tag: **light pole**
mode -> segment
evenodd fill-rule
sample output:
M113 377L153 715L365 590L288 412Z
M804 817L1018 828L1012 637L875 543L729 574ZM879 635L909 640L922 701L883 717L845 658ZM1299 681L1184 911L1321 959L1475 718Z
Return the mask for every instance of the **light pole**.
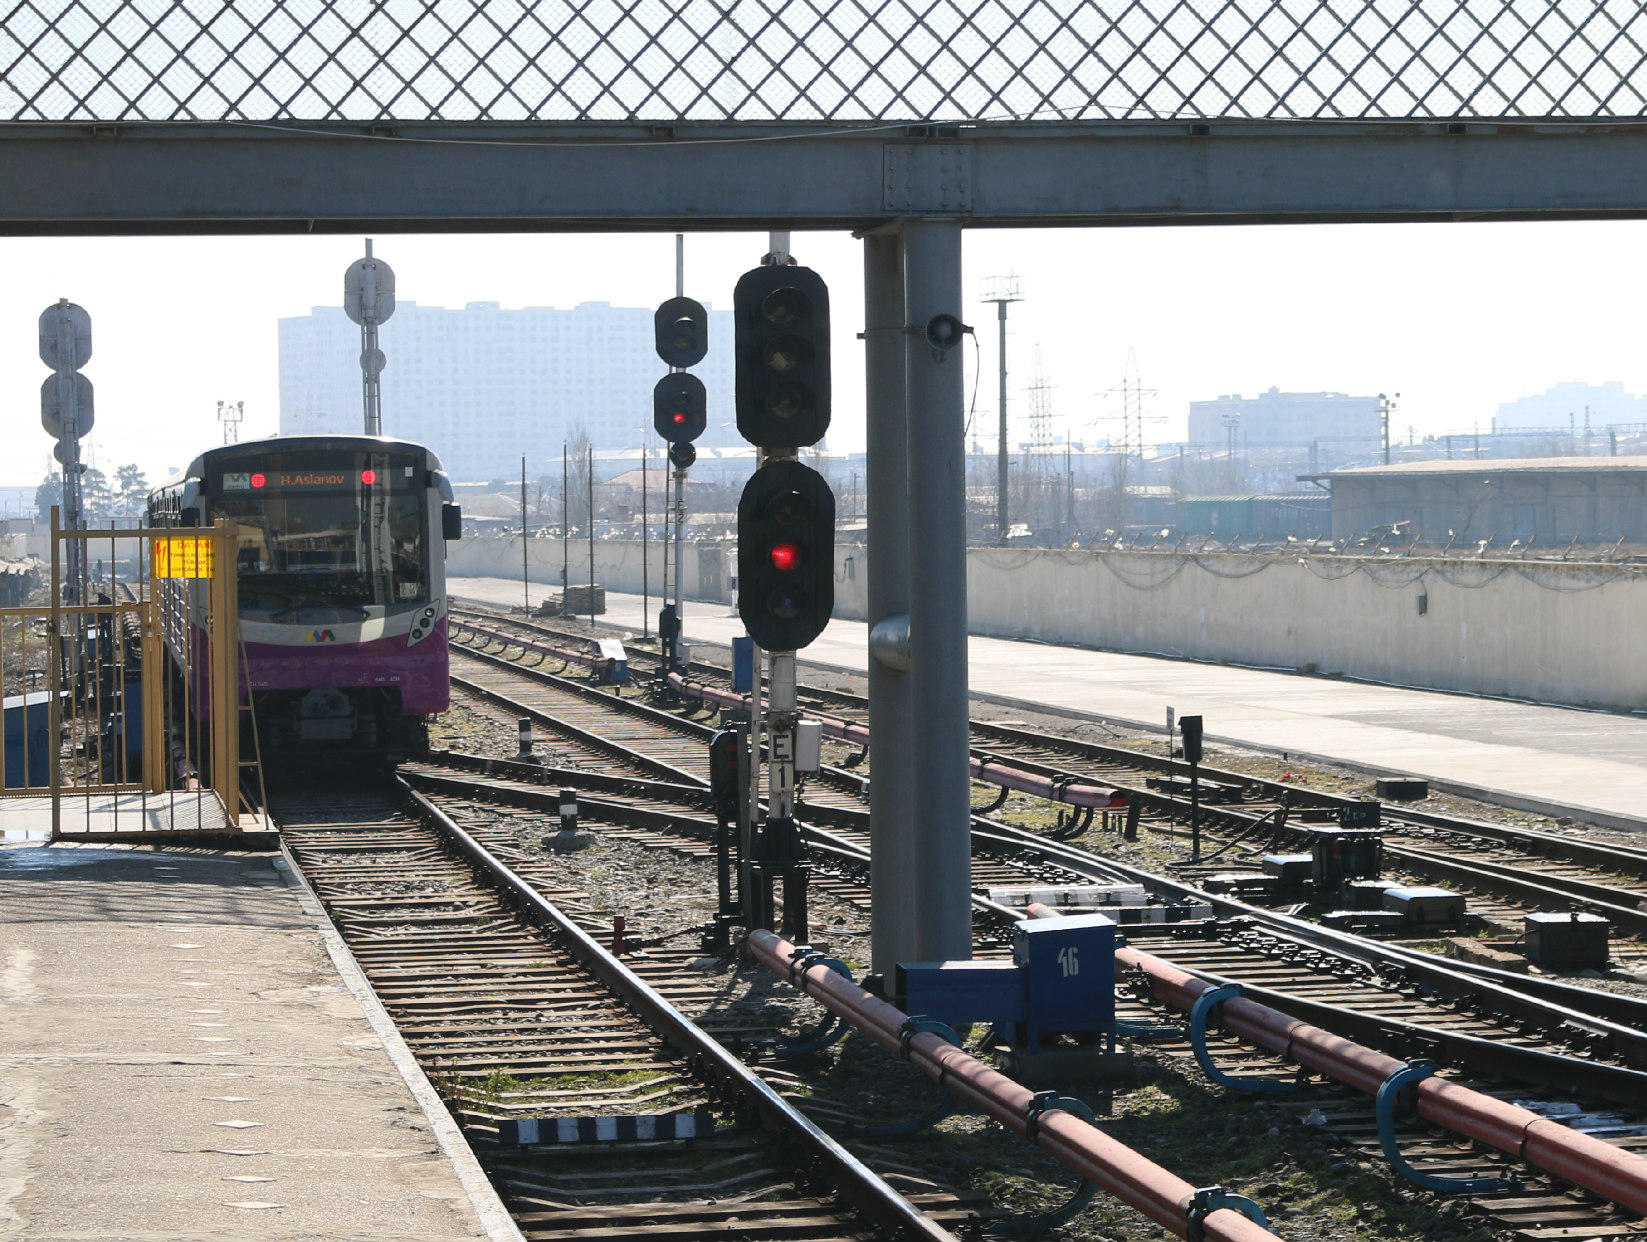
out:
M998 396L999 416L999 430L997 468L997 542L1005 545L1009 521L1008 505L1009 451L1007 409L1007 378L1006 355L1007 327L1007 305L1022 300L1017 276L992 278L990 288L981 300L995 303L998 310L999 340L999 392Z
M217 403L217 417L223 427L224 445L238 443L238 426L243 418L244 401L232 402L220 400Z
M1242 415L1240 411L1235 411L1222 414L1220 419L1225 423L1227 444L1226 455L1227 461L1232 467L1234 462L1237 431Z
M1378 396L1382 427L1383 463L1387 465L1391 463L1390 423L1392 413L1398 408L1398 401L1401 395L1398 391L1391 396L1381 393Z

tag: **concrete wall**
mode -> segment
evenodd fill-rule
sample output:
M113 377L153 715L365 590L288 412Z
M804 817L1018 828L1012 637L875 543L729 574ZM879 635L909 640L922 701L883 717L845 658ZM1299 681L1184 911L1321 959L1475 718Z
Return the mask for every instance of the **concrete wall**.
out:
M495 577L519 580L522 570L520 538L468 538L448 545L447 570L448 576ZM731 544L687 542L683 559L684 592L687 598L730 601L726 566L735 546ZM528 576L531 582L560 587L563 564L569 559L569 579L575 585L590 580L590 544L573 540L568 552L558 540L531 539L528 548ZM597 539L594 544L594 581L611 590L639 595L643 589L642 546L639 541ZM645 585L653 596L659 596L664 579L665 553L661 541L649 541L645 548ZM673 593L673 564L669 564L669 576Z
M1647 707L1647 578L1640 568L1617 566L1539 566L1508 561L1214 556L1126 553L1092 554L975 549L969 561L969 613L973 632L1332 673L1401 684L1574 704L1630 709Z
M1460 559L1206 555L975 548L969 554L968 601L970 628L979 634L1337 674L1407 685L1627 710L1647 708L1647 567ZM447 567L452 574L519 577L519 540L470 540L453 546ZM844 545L836 553L836 616L864 618L867 549ZM597 541L597 579L612 590L640 591L639 544ZM730 602L723 578L717 591L695 561L727 556L722 545L687 549L686 595ZM559 582L560 544L532 548L533 578ZM587 545L573 548L572 581L587 578ZM652 545L652 591L661 584L662 547Z

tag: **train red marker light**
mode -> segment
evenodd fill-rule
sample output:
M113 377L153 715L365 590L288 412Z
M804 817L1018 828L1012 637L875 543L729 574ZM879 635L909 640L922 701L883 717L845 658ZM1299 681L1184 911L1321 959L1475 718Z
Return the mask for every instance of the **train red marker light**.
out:
M377 479L377 474L375 470L371 469L362 470L361 477L362 484L371 485L376 483Z
M263 488L266 483L266 478L264 474L260 472L251 475L250 479L250 483L253 488Z
M770 550L770 559L774 567L781 571L789 571L797 568L801 560L801 548L793 542L781 542L772 546Z

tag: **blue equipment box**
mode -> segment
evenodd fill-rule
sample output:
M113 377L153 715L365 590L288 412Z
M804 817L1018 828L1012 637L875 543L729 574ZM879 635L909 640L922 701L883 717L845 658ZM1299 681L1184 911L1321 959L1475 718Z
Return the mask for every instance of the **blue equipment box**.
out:
M1038 1032L1097 1033L1114 1027L1115 923L1101 914L1089 914L1048 919L1024 920L1015 925L1014 960L1025 972L1029 1025Z
M43 788L49 784L51 747L49 740L49 719L51 694L48 690L4 697L4 786L10 788L34 787Z
M1003 960L959 960L897 963L894 987L907 1013L941 1021L950 1026L962 1026L975 1022L987 1022L1007 1032L1025 1019L1026 998L1023 973L1016 963Z
M939 1020L953 1026L987 1021L1015 1045L1036 1052L1042 1034L1101 1034L1114 1029L1116 924L1102 914L1090 914L1021 921L1015 925L1013 961L972 960L898 963L894 975L894 993L907 1013Z

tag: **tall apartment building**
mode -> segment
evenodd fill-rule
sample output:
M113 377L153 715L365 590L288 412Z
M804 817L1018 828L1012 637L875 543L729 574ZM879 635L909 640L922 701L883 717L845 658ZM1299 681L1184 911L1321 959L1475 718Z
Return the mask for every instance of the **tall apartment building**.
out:
M1573 382L1560 383L1539 394L1500 404L1493 421L1494 431L1542 430L1549 431L1583 431L1591 428L1600 429L1619 424L1640 424L1647 421L1647 398L1626 392L1621 381L1610 381L1604 384Z
M378 336L388 361L381 382L383 432L425 444L435 451L453 479L475 481L516 477L525 452L531 474L557 470L563 443L581 427L597 450L622 450L657 441L652 424L652 388L667 370L654 351L653 310L587 302L570 309L537 307L512 309L481 301L456 310L401 302ZM282 434L361 430L360 330L338 307L316 307L307 316L279 320L280 426ZM710 353L693 371L705 383L708 399L707 428L699 447L741 446L734 424L733 329L731 312L710 310Z
M1190 402L1187 442L1194 447L1219 450L1232 444L1238 450L1279 447L1308 447L1312 442L1381 441L1382 425L1377 396L1360 397L1334 393L1284 393L1273 387L1266 392L1250 398L1230 394L1213 400Z

